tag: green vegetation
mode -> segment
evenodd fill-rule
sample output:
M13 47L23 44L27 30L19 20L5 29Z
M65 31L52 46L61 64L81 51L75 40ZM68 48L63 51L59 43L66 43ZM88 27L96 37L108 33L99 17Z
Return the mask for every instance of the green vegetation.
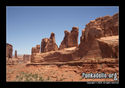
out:
M20 74L16 76L16 81L28 81L26 82L35 81L44 81L44 79L42 78L43 77L37 74L35 74L22 72Z
M78 80L82 80L83 78L82 77Z
M47 80L50 80L50 77L48 76Z

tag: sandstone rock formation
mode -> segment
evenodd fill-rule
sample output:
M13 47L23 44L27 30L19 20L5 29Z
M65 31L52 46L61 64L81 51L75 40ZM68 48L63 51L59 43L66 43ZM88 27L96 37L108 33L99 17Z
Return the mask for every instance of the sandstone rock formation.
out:
M85 28L82 32L82 35L80 41L81 41L79 47L79 51L78 49L77 55L81 57L117 57L115 54L115 56L113 55L107 55L107 53L104 53L108 47L108 50L113 51L109 49L111 48L110 45L104 45L104 41L102 45L102 41L96 40L102 38L100 37L105 37L105 38L109 36L118 36L118 29L119 25L118 22L119 24L118 17L119 19L118 15L119 15L118 13L116 14L113 16L106 16L98 18L92 21L89 21L91 22L87 24ZM113 44L115 43L111 40L113 39L111 37L110 40L107 41L112 41L112 44ZM116 50L118 49L118 45L117 43L116 46ZM107 46L105 49L104 46ZM115 40L117 40L116 38ZM116 42L118 43L118 41ZM106 44L108 44L107 42ZM113 45L111 45L113 46L115 46ZM103 56L102 55L103 52Z
M42 38L41 47L41 52L45 52L45 48L49 39L48 38L44 38L43 40Z
M82 30L82 35L80 38L80 43L78 47L78 29L77 27L73 27L71 32L65 31L64 30L65 36L60 46L58 51L54 51L56 46L57 46L55 42L54 33L52 33L49 39L47 38L43 39L41 45L41 52L43 53L39 53L33 54L33 58L35 63L44 62L51 62L62 61L62 62L74 60L79 60L97 58L99 59L104 58L118 58L119 53L118 52L118 45L119 47L118 40L118 29L119 25L118 16L119 15L118 13L113 16L106 16L98 18L92 21L86 25L85 29ZM47 52L50 51L52 52Z
M67 30L64 31L65 35L63 41L62 41L60 46L59 49L61 49L71 47L75 47L76 46L77 48L78 44L78 36L79 30L78 32L79 28L77 27L73 27L71 31L72 32L68 32Z
M59 49L68 48L68 39L70 32L67 30L65 30L64 33L65 35L63 41L62 40L60 47L59 45Z
M69 36L68 41L68 47L71 47L78 46L78 36L79 30L78 32L79 28L77 27L73 27Z
M32 47L32 54L35 53L39 53L40 51L40 45L36 45L36 47Z
M36 47L32 47L31 54L31 62L34 62L34 56L36 53L40 53L40 45L36 45Z
M55 35L52 31L50 38L46 38L42 39L41 46L41 52L45 52L58 50L58 47L55 41Z
M15 58L17 58L17 50L15 50Z
M10 44L6 43L6 57L11 58L12 58L13 46Z
M119 55L118 54L119 51L117 50L119 49L118 44L118 36L110 36L108 37L102 37L99 39L98 39L100 50L101 48L101 55L103 58L110 57L118 58Z
M26 54L24 54L23 57L23 61L25 62L30 61L31 56Z
M37 53L32 55L33 59L32 62L36 63L45 62L45 61L50 62L61 61L65 62L63 61L70 61L74 59L72 59L73 57L73 52L75 52L76 47L72 47L70 48L66 48L62 50L54 51L47 52L43 53Z

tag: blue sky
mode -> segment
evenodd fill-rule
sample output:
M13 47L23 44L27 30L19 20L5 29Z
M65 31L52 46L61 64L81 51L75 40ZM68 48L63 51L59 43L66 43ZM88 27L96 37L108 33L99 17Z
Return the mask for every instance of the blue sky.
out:
M71 30L73 26L75 26L79 27L79 44L80 42L80 38L82 29L84 29L86 24L90 22L90 20L94 20L95 18L100 17L107 15L111 15L111 16L116 13L119 12L119 7L117 6L7 6L6 9L6 42L12 44L13 46L13 53L14 55L14 51L17 50L17 53L20 54L31 54L31 48L37 45L37 44L41 44L41 40L44 38L49 38L52 31L53 32L55 33L56 42L58 46L59 46L64 37L64 30L72 31Z

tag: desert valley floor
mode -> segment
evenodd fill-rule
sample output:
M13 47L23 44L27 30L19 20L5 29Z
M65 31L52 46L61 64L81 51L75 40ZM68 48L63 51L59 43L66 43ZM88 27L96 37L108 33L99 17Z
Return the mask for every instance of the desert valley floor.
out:
M99 79L88 79L82 78L82 73L92 73L90 72L96 73L100 73L104 72L108 74L111 73L117 73L117 78L119 78L119 70L118 61L117 59L113 59L109 58L111 59L104 59L99 61L100 63L104 63L102 64L96 63L98 61L94 60L86 60L89 62L83 61L74 61L67 63L61 62L63 63L58 62L52 63L45 63L41 64L37 63L37 64L24 63L12 64L8 64L6 67L6 76L7 74L6 80L9 81L114 81L113 78ZM88 63L93 61L95 63L91 64ZM74 65L75 63L75 67ZM108 64L105 64L106 63ZM55 64L57 65L54 65Z

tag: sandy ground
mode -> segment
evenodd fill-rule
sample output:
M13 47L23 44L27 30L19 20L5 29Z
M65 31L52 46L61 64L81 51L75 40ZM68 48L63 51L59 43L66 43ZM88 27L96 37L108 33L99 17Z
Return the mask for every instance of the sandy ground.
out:
M104 66L105 69L101 69L97 66L99 66L101 65L97 65L95 70L95 68L94 65L89 65L77 66L61 65L63 66L51 65L31 65L27 66L25 62L25 64L23 63L17 63L19 64L11 65L6 65L6 81L48 81L46 82L51 81L114 81L113 78L96 79L86 79L82 77L82 73L92 73L90 72L96 73L100 71L100 72L104 71L108 74L109 73L114 73L116 72L118 74L119 70L118 66L112 66L106 67L108 66L104 64L102 65L101 66ZM98 67L98 69L96 68ZM117 76L118 79L118 75Z

